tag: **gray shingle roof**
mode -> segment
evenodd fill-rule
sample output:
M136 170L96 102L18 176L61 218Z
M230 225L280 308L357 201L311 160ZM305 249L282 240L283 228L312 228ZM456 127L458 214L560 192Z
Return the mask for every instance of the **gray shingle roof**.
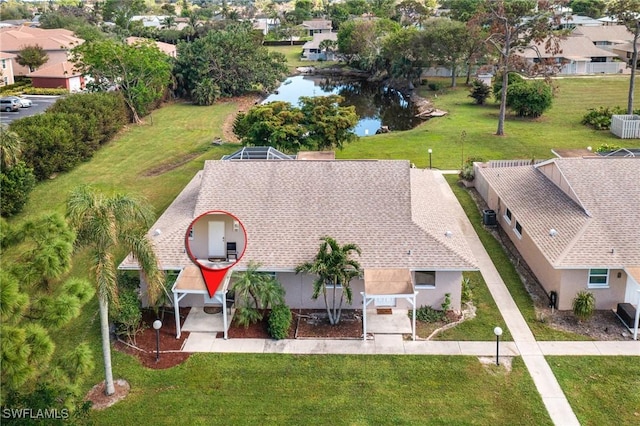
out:
M567 158L552 160L550 164L570 184L566 193L545 176L539 169L533 166L478 169L497 192L501 200L501 205L509 208L523 227L524 231L540 249L555 268L616 267L640 265L640 186L637 181L640 170L640 159L626 158ZM559 231L555 237L549 237L550 228ZM568 194L576 194L572 199Z
M166 268L183 266L190 263L184 251L185 231L194 218L207 211L220 210L232 213L242 221L247 231L247 248L239 268L243 268L250 261L260 262L265 270L292 270L300 263L311 260L316 254L322 236L329 235L341 244L354 243L362 248L361 265L365 268L401 268L435 270L465 270L478 269L469 249L448 203L457 201L445 198L442 185L429 171L411 169L408 161L311 161L207 161L203 171L196 176L156 223L150 232L160 228L161 234L153 237L161 264ZM136 264L128 258L120 267L132 267ZM453 231L451 237L444 237L447 230Z

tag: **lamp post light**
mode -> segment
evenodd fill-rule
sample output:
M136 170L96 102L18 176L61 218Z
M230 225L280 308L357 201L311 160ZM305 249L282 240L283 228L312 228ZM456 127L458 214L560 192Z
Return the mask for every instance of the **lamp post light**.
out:
M502 335L503 331L500 327L495 327L493 331L496 336L496 365L499 366L499 344L500 336Z
M162 326L162 321L158 319L153 322L153 327L156 331L156 341L157 345L156 356L156 362L160 361L159 360L159 356L160 336L160 329Z
M433 152L431 148L428 149L429 159L429 169L432 169L432 152Z

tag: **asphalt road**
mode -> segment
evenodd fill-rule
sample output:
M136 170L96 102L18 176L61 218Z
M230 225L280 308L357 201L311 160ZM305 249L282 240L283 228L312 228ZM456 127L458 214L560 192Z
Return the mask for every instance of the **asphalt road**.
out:
M33 104L30 108L21 108L16 112L8 112L0 111L0 122L3 124L9 124L14 120L44 112L48 108L60 97L58 96L23 96L26 98L31 100Z

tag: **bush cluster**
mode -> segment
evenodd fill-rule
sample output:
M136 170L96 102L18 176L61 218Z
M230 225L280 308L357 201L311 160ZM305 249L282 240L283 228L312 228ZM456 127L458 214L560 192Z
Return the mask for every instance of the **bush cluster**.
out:
M600 106L600 107L588 110L581 121L581 124L592 126L596 130L609 130L611 125L612 115L625 115L627 110L619 106L613 107L608 107ZM638 109L633 111L634 114L640 114L640 109Z
M289 307L283 304L278 304L273 307L268 319L268 332L271 337L278 340L286 338L292 321L292 314Z
M484 105L486 100L491 94L491 88L486 84L479 79L475 79L472 83L469 96L474 99L476 104L480 105Z
M422 306L416 310L416 320L424 322L435 322L445 319L445 312L441 310L438 310L430 306ZM409 314L412 315L412 313L410 310Z
M21 211L28 200L29 195L35 185L35 178L31 169L25 165L22 160L12 167L5 170L0 171L0 185L2 196L2 200L0 203L0 216L7 217L17 214Z
M88 160L99 147L113 137L127 122L127 110L121 95L116 93L92 93L73 95L60 99L45 113L16 120L10 125L10 129L18 134L24 147L22 157L27 166L32 168L37 180L44 180L56 173L71 170L80 162Z
M509 84L509 88L507 94L507 105L521 117L530 117L535 118L540 116L551 107L553 99L553 91L550 85L543 81L535 80L537 81L524 81L513 85Z

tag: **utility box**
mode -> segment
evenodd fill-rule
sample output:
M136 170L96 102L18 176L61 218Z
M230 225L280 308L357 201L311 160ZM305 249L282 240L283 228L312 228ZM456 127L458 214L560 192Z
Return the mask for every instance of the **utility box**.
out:
M497 226L497 218L495 210L487 209L483 211L483 224L486 226Z

